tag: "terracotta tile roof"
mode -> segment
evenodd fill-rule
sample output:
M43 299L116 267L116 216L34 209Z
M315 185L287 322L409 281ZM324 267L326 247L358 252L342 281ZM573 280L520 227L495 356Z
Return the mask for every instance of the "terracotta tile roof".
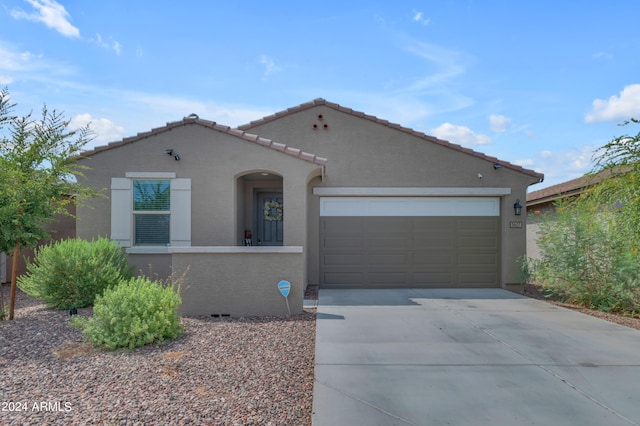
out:
M610 177L615 174L619 174L620 170L608 169L594 175L588 174L575 179L558 184L539 190L531 192L527 194L527 205L531 206L549 202L559 199L579 195L586 189Z
M279 151L297 158L323 166L327 163L327 159L300 150L244 131L240 129L218 124L215 122L201 119L193 116L189 116L184 118L180 121L168 123L164 126L156 128L146 132L139 133L135 136L125 138L120 141L113 142L103 146L98 146L91 150L82 153L82 157L89 157L98 153L124 145L133 143L142 139L166 132L179 127L194 124L213 129L274 150Z
M545 177L543 174L522 167L470 149L449 142L403 126L348 108L339 105L335 103L329 102L322 98L317 98L315 100L293 107L287 109L240 126L237 129L249 130L260 125L276 120L282 117L322 105L344 113L363 118L398 130L418 137L429 142L444 146L482 159L502 166L534 177L541 180Z

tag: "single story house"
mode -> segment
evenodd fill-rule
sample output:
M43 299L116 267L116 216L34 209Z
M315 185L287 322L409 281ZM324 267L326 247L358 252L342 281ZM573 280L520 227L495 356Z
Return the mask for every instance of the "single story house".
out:
M91 208L78 208L77 236L89 239L103 234L123 245L137 269L162 277L187 270L182 310L186 315L263 315L287 313L287 301L292 313L302 312L304 290L309 285L325 288L459 287L507 287L520 285L517 258L526 252L526 216L513 206L524 203L528 186L540 182L544 175L319 98L236 128L192 116L85 153L86 185L107 190L108 198L91 200ZM292 285L286 302L276 286L283 279Z

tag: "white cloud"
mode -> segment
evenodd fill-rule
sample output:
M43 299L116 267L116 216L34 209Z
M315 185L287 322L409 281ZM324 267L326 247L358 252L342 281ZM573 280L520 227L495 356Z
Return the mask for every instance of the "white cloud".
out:
M523 164L527 160L527 167L532 167L537 171L545 174L544 187L549 186L568 181L581 176L589 172L593 166L592 156L595 148L590 145L580 146L568 150L558 151L545 150L538 153L534 159L516 161L515 164ZM530 190L537 190L539 185L537 185Z
M116 39L115 41L112 37L108 37L105 41L101 35L101 34L97 33L95 38L88 39L89 42L97 45L102 48L114 51L117 55L121 55L121 45Z
M534 167L536 163L534 159L529 158L527 159L523 159L517 160L513 163L520 166L528 168Z
M83 113L75 116L71 119L70 128L75 129L89 125L90 129L94 132L95 138L91 145L95 146L97 142L107 142L122 139L125 134L125 127L117 125L110 120L105 118L94 118L88 113Z
M264 76L265 78L277 72L281 71L280 67L276 65L275 61L271 58L265 55L262 55L260 59L260 63L264 66Z
M601 51L594 53L592 57L595 59L604 59L608 60L613 58L613 55L609 53Z
M14 81L13 78L6 76L0 74L0 85L8 85L12 83Z
M619 96L612 95L608 100L597 99L593 101L592 108L590 112L585 115L585 122L590 123L613 120L626 120L633 117L634 118L640 116L640 84L632 84L627 86L621 91Z
M430 22L430 18L425 18L423 12L419 11L420 12L414 12L414 14L412 20L426 26L427 24L428 26Z
M11 44L0 40L0 74L5 82L0 84L12 84L16 82L34 81L59 83L58 76L64 76L73 75L77 72L73 67L68 64L49 60L40 54L36 55L28 51L21 51Z
M511 119L503 115L498 115L492 114L489 116L490 126L491 130L496 133L504 133L509 127L511 123Z
M461 126L448 123L443 123L438 127L431 130L431 134L440 139L442 139L464 146L483 145L490 144L491 140L488 136L476 133L466 126Z
M201 101L162 94L155 94L135 92L121 92L117 91L110 94L110 99L103 101L112 104L125 102L128 107L125 115L120 115L119 119L127 128L127 136L133 135L138 132L146 131L167 122L178 121L192 113L196 114L202 119L214 121L222 125L235 126L247 123L273 113L273 110L260 110L248 108L240 105L222 104ZM114 110L112 117L119 113ZM95 88L96 92L100 92L100 88Z
M25 0L37 10L31 14L24 11L15 9L11 11L11 16L15 19L26 19L32 21L44 23L46 26L55 30L61 34L68 37L79 37L80 33L79 29L73 26L69 21L70 15L62 5L53 0Z
M422 59L430 65L429 69L435 68L435 72L431 73L401 90L405 92L416 92L428 90L430 91L437 90L442 91L447 89L442 87L454 78L463 74L465 71L464 63L468 60L459 52L446 49L436 45L419 41L411 41L405 48L406 50Z
M412 39L405 39L404 49L420 61L417 67L412 67L408 78L396 78L385 88L389 91L379 98L382 103L391 101L399 105L405 103L408 108L419 107L414 111L410 111L408 119L403 119L399 121L406 125L410 125L417 119L412 117L423 118L431 114L442 114L448 112L457 111L470 106L474 103L473 99L459 92L455 80L465 72L465 64L470 60L468 56L461 52L440 47L440 46ZM403 117L408 114L396 114L394 115L380 115L393 120L394 116ZM362 103L358 96L354 96L354 104ZM423 112L422 116L418 117L417 111ZM366 110L370 111L369 105L366 103ZM383 107L381 111L388 109Z
M13 72L18 71L23 71L32 67L32 60L36 57L31 52L25 51L21 52L14 50L12 46L7 46L0 42L0 70Z

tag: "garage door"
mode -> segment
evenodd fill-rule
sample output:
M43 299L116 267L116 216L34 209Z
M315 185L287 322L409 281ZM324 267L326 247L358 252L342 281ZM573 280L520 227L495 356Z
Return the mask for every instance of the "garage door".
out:
M481 197L404 198L368 197L321 197L320 250L321 287L327 288L453 287L499 287L499 198Z

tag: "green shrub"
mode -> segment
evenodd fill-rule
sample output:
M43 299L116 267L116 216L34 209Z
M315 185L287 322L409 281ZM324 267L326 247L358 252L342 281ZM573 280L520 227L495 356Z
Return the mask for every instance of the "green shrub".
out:
M79 239L68 239L42 246L36 249L33 261L27 263L27 273L18 279L18 286L28 294L43 300L49 306L61 309L79 308L93 304L95 297L103 292L107 288L113 286L123 279L129 279L132 275L132 269L128 264L126 255L118 245L105 238L101 238L91 242Z
M535 262L530 259L522 264L523 273L528 274L532 280L542 285L547 295L564 301L603 311L631 314L637 314L640 309L640 255L631 233L627 230L620 214L613 210L608 210L584 201L577 203L559 203L554 214L548 216L540 225L540 237L538 241L543 258Z
M112 350L118 348L134 348L153 343L159 343L176 337L182 333L182 329L177 309L181 303L180 286L168 285L142 277L122 281L114 287L108 289L96 298L92 317L85 319L76 317L74 323L82 327L84 336L95 346Z

